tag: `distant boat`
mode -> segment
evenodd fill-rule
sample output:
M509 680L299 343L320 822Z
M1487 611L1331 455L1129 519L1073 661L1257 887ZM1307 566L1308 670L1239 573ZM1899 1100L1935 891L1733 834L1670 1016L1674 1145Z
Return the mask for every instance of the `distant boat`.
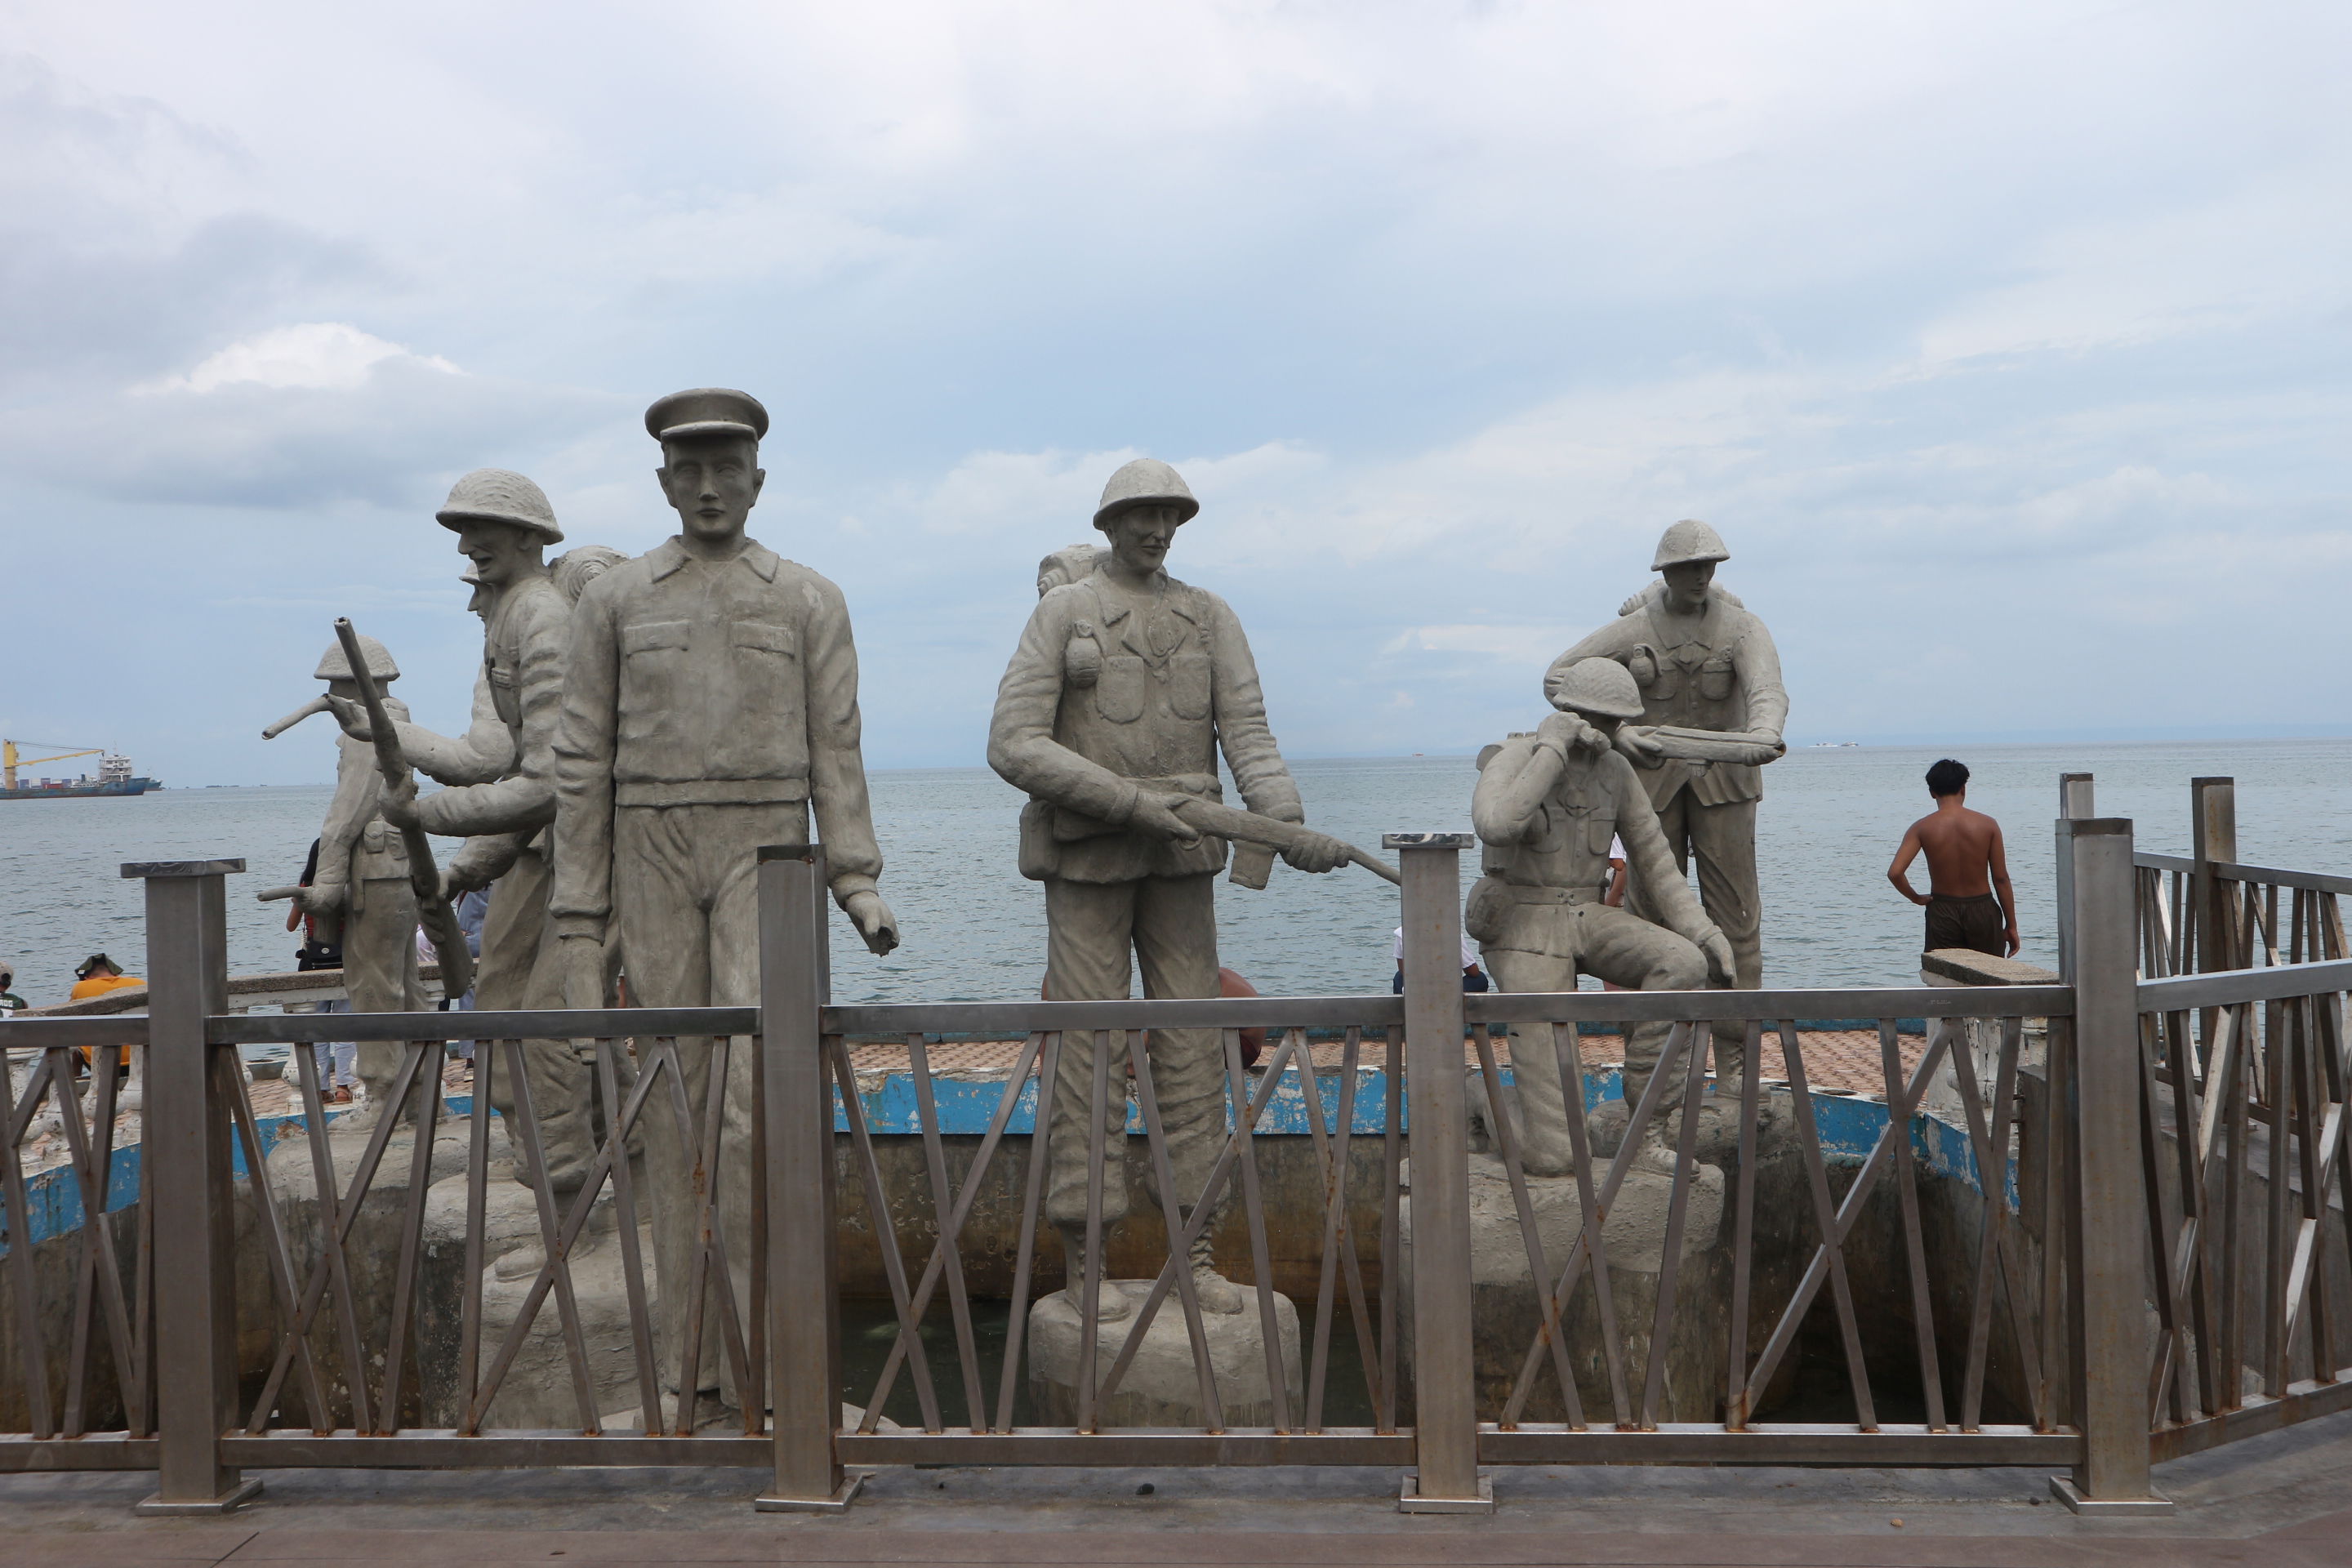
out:
M1812 742L1814 749L1852 749L1859 747L1859 742Z
M108 796L134 796L162 786L157 779L134 775L130 758L94 748L23 761L16 741L0 741L0 801ZM19 781L19 768L92 754L102 755L97 777L85 774L71 780L37 779L26 784ZM25 742L29 745L41 746L40 742Z

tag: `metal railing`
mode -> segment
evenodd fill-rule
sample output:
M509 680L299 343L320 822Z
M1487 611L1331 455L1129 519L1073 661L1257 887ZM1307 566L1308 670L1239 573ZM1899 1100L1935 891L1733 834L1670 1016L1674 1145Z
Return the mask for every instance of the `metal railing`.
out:
M2352 878L2244 864L2238 862L2234 781L2225 776L2191 780L2192 853L2188 858L2142 852L2134 857L2141 971L2148 978L2340 960L2348 954L2338 897L2352 890Z
M1458 836L1403 837L1403 996L832 1006L821 850L762 852L757 1006L467 1014L462 1026L513 1072L515 1106L497 1120L511 1158L545 1169L522 1041L586 1040L608 1121L576 1194L530 1193L512 1277L486 1268L498 1184L488 1107L468 1107L455 1219L434 1203L447 1015L238 1016L226 1007L223 907L232 860L125 867L148 883L150 1015L0 1023L0 1047L43 1056L10 1117L17 1139L50 1096L68 1099L82 1224L37 1242L16 1161L3 1173L17 1430L0 1437L0 1468L154 1468L160 1511L216 1511L252 1495L246 1468L759 1464L773 1476L761 1508L837 1510L871 1463L1378 1464L1411 1468L1403 1505L1448 1511L1486 1507L1486 1464L1615 1462L2071 1465L2076 1501L2148 1507L2150 1352L2142 1331L2152 1163L2162 1133L2142 1028L2129 823L2062 821L2059 847L2073 917L2067 984L2045 987L1463 995ZM1051 1266L1040 1237L1053 1122L1043 1105L1066 1058L1087 1069L1086 1214L1076 1252L1076 1407L1059 1426L1035 1421L1037 1348L1024 1334ZM331 1131L309 1050L293 1051L300 1108L274 1135L257 1114L236 1047L326 1039L404 1042L401 1071L366 1138ZM1217 1030L1226 1120L1200 1191L1178 1193L1148 1032ZM1187 1248L1230 1193L1240 1216L1223 1249L1266 1393L1263 1417L1231 1422ZM75 1095L70 1049L131 1042L146 1055L137 1216L109 1215L110 1074ZM1111 1277L1107 1202L1129 1169L1112 1111L1129 1098L1148 1203L1128 1228L1165 1231L1130 1317L1109 1334L1096 1310ZM840 1236L861 1205L887 1281L891 1346L871 1380L845 1389ZM982 1135L950 1145L928 1040L946 1032L1020 1041ZM1885 1109L1819 1094L1797 1018L1873 1018ZM1144 1428L1113 1424L1150 1322L1182 1322L1190 1420ZM1579 1028L1594 1021L1666 1034L1611 1151L1592 1144L1586 1112L1612 1081ZM640 1236L649 1200L632 1140L660 1135L692 1166L691 1206L654 1227L685 1242L654 1268ZM1852 1419L1771 1419L1824 1295L1835 1331L1824 1361ZM866 1121L852 1054L902 1051L918 1136L887 1150ZM1002 1349L982 1330L972 1227L982 1205L1012 1205L1013 1256ZM1305 1101L1317 1196L1276 1205L1263 1115L1291 1094ZM1534 1095L1530 1052L1550 1056L1573 1155L1562 1174L1531 1171L1520 1136ZM2344 1162L2340 1091L2264 1112L2291 1133L2320 1121L2322 1163ZM1526 1261L1498 1286L1473 1256L1474 1188ZM525 1365L576 1420L498 1426ZM590 1253L618 1259L618 1300L592 1344L581 1274ZM1960 1084L1964 1127L1924 1117L1924 1088L1948 1059ZM1959 1024L1994 1020L1991 1082L1979 1082ZM2038 1077L2020 1057L2023 1019L2050 1020L2049 1059ZM1328 1095L1306 1031L1340 1030ZM2341 1074L2340 1032L2292 1059ZM1765 1267L1760 1223L1786 1234L1788 1268ZM1272 1034L1263 1068L1244 1066L1242 1030ZM1831 1115L1859 1127L1852 1152L1832 1156ZM1276 1238L1307 1260L1280 1292ZM1370 1131L1356 1099L1378 1071L1382 1098ZM1659 1225L1628 1240L1636 1187ZM884 1414L903 1384L918 1407L906 1428ZM1874 1297L1855 1278L1865 1261L1889 1281ZM1494 1147L1472 1149L1472 1096ZM1927 1020L1915 1054L1899 1018Z

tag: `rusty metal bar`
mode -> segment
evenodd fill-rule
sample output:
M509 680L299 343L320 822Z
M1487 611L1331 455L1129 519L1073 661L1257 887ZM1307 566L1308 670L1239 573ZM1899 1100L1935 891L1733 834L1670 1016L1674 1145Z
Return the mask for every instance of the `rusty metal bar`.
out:
M1478 1471L1463 1044L1465 1018L1460 957L1461 918L1460 853L1477 842L1467 834L1384 835L1382 847L1398 851L1402 873L1403 993L1412 1169L1413 1268L1412 1276L1417 1476L1399 1502L1405 1510L1482 1511L1492 1509L1492 1493Z
M124 865L121 874L145 881L150 1006L142 1161L153 1170L155 1279L168 1284L168 1309L157 1317L158 1490L136 1507L142 1514L209 1515L229 1511L259 1493L259 1480L245 1478L220 1452L221 1435L235 1420L237 1361L233 1257L232 1118L222 1100L205 1019L226 1009L225 876L246 868L242 859ZM32 1249L28 1234L16 1252L29 1271Z
M771 1489L753 1503L762 1510L835 1512L845 1509L862 1480L845 1477L838 1440L841 1370L832 1094L827 1089L822 1015L829 986L825 858L822 847L763 847L759 856L760 1037L768 1100L756 1110L765 1121L769 1285L767 1297L773 1412L765 1458L773 1469ZM842 1098L856 1114L856 1080L844 1048L837 1055ZM889 1232L887 1207L875 1213L877 1235Z

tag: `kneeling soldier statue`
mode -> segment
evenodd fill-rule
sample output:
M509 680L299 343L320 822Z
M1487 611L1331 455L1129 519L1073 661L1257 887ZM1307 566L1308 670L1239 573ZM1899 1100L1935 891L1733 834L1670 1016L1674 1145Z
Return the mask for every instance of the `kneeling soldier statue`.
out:
M1643 710L1634 679L1614 660L1594 657L1554 670L1546 684L1556 710L1531 734L1512 736L1486 761L1474 794L1473 824L1486 847L1486 874L1470 893L1465 921L1500 991L1566 993L1584 973L1632 990L1689 990L1727 982L1734 964L1732 949L1676 870L1658 818L1631 763L1612 746L1620 725ZM1557 1060L1545 1041L1512 1055L1524 1128L1523 1156L1530 1174L1570 1173L1573 1163ZM1662 925L1605 903L1612 839L1622 838L1633 876L1653 891ZM1628 1103L1637 1101L1659 1058L1668 1025L1635 1025L1627 1040L1623 1088ZM1665 1119L1653 1120L1649 1137L1658 1140Z

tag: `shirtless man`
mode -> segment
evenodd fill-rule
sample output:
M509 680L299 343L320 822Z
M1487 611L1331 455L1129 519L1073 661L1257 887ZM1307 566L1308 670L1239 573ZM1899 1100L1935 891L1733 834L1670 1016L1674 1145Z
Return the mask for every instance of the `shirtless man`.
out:
M2000 956L2014 956L2021 943L2000 828L1992 817L1965 807L1969 769L1953 759L1937 761L1925 776L1937 809L1908 828L1888 873L1889 879L1909 900L1927 909L1925 951L1958 947ZM1915 891L1906 878L1909 866L1923 850L1927 856L1933 891L1927 896Z

